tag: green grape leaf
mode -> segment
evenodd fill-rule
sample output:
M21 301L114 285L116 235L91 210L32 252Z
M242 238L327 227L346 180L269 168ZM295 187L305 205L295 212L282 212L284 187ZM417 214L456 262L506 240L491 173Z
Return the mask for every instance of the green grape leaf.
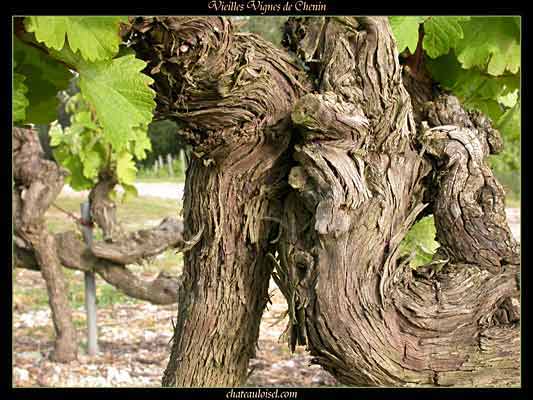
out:
M135 181L137 170L131 153L124 151L118 155L116 162L116 172L118 180L121 185L133 185Z
M470 68L476 66L486 69L489 74L497 76L503 74L506 70L516 74L520 68L520 31L512 17L503 17L473 17L468 21L463 24L464 37L458 44L456 50L458 58L464 68Z
M104 160L102 157L101 153L95 150L91 149L91 150L85 152L81 154L81 160L83 164L83 175L88 179L95 180L98 176L99 171L104 164Z
M108 194L109 198L111 201L116 202L118 197L116 187L115 188L111 190Z
M57 118L57 108L59 104L57 96L58 91L66 89L71 78L72 74L65 65L58 62L52 58L46 53L24 43L15 37L13 43L13 57L16 64L15 72L26 76L24 83L28 89L26 96L29 104L26 110L25 122L30 122L36 124L47 124Z
M407 48L413 53L417 46L419 34L419 25L424 22L427 17L419 16L390 16L389 19L390 25L397 44L398 51L401 52Z
M478 96L472 96L467 100L463 102L463 106L468 110L474 109L480 111L491 119L494 127L496 127L496 125L499 120L504 113L504 107L497 101L492 99L482 98Z
M512 20L515 24L519 31L520 31L521 27L521 17L512 17Z
M79 50L82 57L89 61L95 61L99 60L110 59L117 54L121 40L119 33L119 22L127 22L127 17L111 16L34 16L25 18L26 31L30 32L34 32L36 39L40 42L44 42L47 47L60 50L64 47L67 37L70 48L75 52Z
M58 146L60 147L53 148L52 151L54 158L59 164L63 165L64 161L71 156L71 155L67 147L63 146Z
M519 101L515 106L507 110L501 117L498 121L497 125L497 129L501 132L503 136L509 140L518 139L520 138L521 128L521 105Z
M496 155L490 157L490 162L492 167L497 173L502 174L507 177L519 174L520 170L520 154L521 148L520 144L521 128L521 106L519 98L517 103L511 108L506 111L500 118L496 127L501 132L504 144L504 148L502 152ZM520 193L519 183L517 188L509 188L510 191ZM508 184L510 183L508 177L506 180Z
M131 198L137 197L138 196L138 192L135 186L134 185L124 184L124 183L121 185L124 190L124 193L121 199L122 204L123 203L127 201Z
M434 59L427 60L427 65L434 80L438 82L445 88L452 91L459 97L468 97L474 94L484 98L496 99L515 91L520 88L520 77L518 74L512 75L508 74L497 77L484 73L479 68L464 69L453 54L448 54Z
M108 61L102 61L91 64L81 64L79 71L80 75L79 86L83 97L91 104L102 127L105 138L110 142L115 151L119 152L126 146L132 135L134 129L147 126L152 119L152 112L155 106L154 97L155 93L149 86L154 80L140 72L146 66L146 62L136 59L133 55L129 55Z
M59 145L64 142L64 132L60 124L56 121L55 122L51 124L50 128L48 133L50 138L50 146L55 147Z
M71 153L68 146L60 146L52 150L54 158L57 162L69 171L70 175L65 178L65 183L69 184L74 190L79 191L89 189L94 185L93 181L86 178L83 174L83 165L79 156Z
M23 83L26 78L25 76L14 72L13 77L13 84L12 105L13 121L24 121L26 117L26 109L29 104L26 94L28 90L27 86Z
M86 178L83 174L83 165L81 159L77 156L72 155L61 164L68 169L71 173L70 178L68 182L74 190L79 191L89 189L93 187L94 183L92 180Z
M92 130L96 130L100 128L99 127L93 120L90 111L81 111L77 113L76 113L74 117L74 122L84 128Z
M438 82L441 86L450 91L462 101L464 106L471 109L474 108L486 113L495 124L504 112L504 104L499 100L504 96L517 92L520 85L520 75L504 75L497 77L484 73L477 68L464 69L453 54L448 54L434 59L427 60L427 65L434 80Z
M152 148L151 142L147 132L149 128L145 127L141 129L134 129L135 136L133 140L132 147L132 151L134 155L137 160L142 160L146 158L147 154Z
M410 262L410 266L413 268L426 264L432 261L433 256L439 247L439 243L435 241L436 234L436 230L433 216L428 216L423 218L411 227L411 228L400 244L400 255L409 256L414 253L414 257Z
M514 107L517 103L519 98L519 92L520 91L516 90L515 91L507 93L508 94L498 96L497 101L506 107L510 108Z
M457 44L463 37L463 30L461 25L464 21L468 21L471 17L459 16L430 16L424 23L424 34L423 46L426 52L432 59L449 52L450 48L455 48Z

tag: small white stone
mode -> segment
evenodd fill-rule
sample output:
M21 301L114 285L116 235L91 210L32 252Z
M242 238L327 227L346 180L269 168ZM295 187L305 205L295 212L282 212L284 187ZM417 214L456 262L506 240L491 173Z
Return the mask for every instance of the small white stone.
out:
M143 335L145 340L148 341L153 341L157 336L157 334L155 332L151 331L145 331Z
M16 380L25 381L29 379L29 374L28 370L16 367L15 367L13 371L14 372L14 376Z
M296 366L296 364L294 360L288 360L287 362L286 360L285 366L289 368L292 368Z

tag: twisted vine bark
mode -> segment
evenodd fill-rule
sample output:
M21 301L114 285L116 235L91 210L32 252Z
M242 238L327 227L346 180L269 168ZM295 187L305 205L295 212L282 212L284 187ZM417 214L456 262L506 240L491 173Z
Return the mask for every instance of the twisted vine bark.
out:
M137 54L150 62L147 69L155 80L159 113L174 118L187 127L184 134L193 146L193 159L188 167L184 195L185 236L205 227L200 243L184 255L184 290L179 300L179 308L171 356L163 378L163 386L234 386L244 383L249 359L254 356L261 316L268 299L267 291L273 263L266 256L272 247L269 241L277 235L281 192L283 188L290 138L290 111L294 102L304 90L299 70L285 54L255 35L234 33L231 23L227 19L216 17L160 17L137 19L131 32Z
M502 189L485 163L485 157L498 147L497 133L478 115L472 120L449 95L436 99L415 114L403 83L394 41L385 17L330 18L323 24L293 20L293 30L311 30L314 41L312 54L302 50L299 54L313 56L319 94L304 96L293 110L293 122L301 127L304 133L294 156L300 164L292 169L290 183L295 190L285 202L284 221L289 228L281 240L280 261L276 277L288 300L291 313L291 344L307 344L315 360L344 383L365 386L459 385L466 386L517 385L519 381L519 250L505 219ZM427 206L434 215L441 247L435 262L413 272L398 254L398 245L411 225ZM298 207L304 201L306 209Z
M299 65L254 35L233 32L229 21L218 17L160 17L135 19L129 38L138 55L149 62L147 70L155 80L159 114L174 118L189 128L182 133L194 147L195 158L188 168L184 206L186 236L205 227L201 242L185 255L184 291L180 292L178 319L171 356L162 381L164 386L231 386L244 383L247 362L253 353L273 260L276 266L273 276L288 301L290 320L290 346L307 345L315 360L344 383L363 386L459 385L464 386L517 385L519 377L519 248L506 225L502 190L484 161L487 155L502 146L498 134L480 114L466 113L451 96L436 97L432 91L410 79L400 67L395 43L386 17L343 17L291 18L286 25L284 45L302 59ZM441 248L432 263L414 271L399 253L399 244L415 221L427 213L434 214Z
M190 241L183 240L183 221L171 218L165 218L158 226L151 229L142 230L131 233L122 241L114 243L94 241L90 249L76 232L70 231L59 233L54 236L56 245L55 250L57 256L62 265L71 269L87 272L95 272L111 285L131 297L161 305L177 303L178 294L181 289L183 276L176 277L162 272L153 280L147 281L139 278L126 267L127 264L139 262L168 249L173 249L178 253L195 246L202 232L198 232ZM25 248L16 244L15 249L15 266L33 270L42 270L36 259L34 250L30 248Z
M55 345L52 359L61 362L68 362L77 358L77 351L76 332L73 323L67 296L68 290L57 255L55 238L46 228L44 224L44 214L60 192L63 186L66 171L53 162L44 159L43 153L36 131L31 129L14 128L12 132L13 154L13 187L12 198L15 241L16 245L24 249L31 249L45 281L56 335Z
M118 182L114 176L106 172L99 174L99 181L91 190L89 195L90 213L92 219L102 231L104 241L109 242L124 241L126 234L120 223L117 219L116 212L116 203L112 200L110 196Z

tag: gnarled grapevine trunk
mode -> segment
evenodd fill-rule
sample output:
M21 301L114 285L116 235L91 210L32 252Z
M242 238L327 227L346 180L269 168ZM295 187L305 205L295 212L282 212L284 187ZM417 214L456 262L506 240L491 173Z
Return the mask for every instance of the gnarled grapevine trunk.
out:
M267 256L279 228L275 217L279 215L288 159L287 151L290 140L290 113L293 103L304 89L299 81L298 70L283 53L257 36L234 33L228 20L216 17L167 17L139 19L134 26L137 52L150 62L148 67L155 80L159 113L175 118L187 127L185 135L193 146L194 156L187 170L184 198L185 237L203 229L201 241L184 256L184 291L180 293L179 308L171 357L163 378L163 386L236 386L244 383L249 359L254 356L261 316L268 299L267 289L273 264Z
M170 360L163 379L165 386L229 386L243 384L248 360L253 354L261 314L266 302L271 259L276 260L275 279L287 299L290 318L290 346L307 345L315 360L344 383L365 386L457 385L462 386L518 385L519 373L519 248L506 225L502 190L485 163L486 156L501 147L497 132L478 114L466 113L451 96L437 97L402 73L394 41L386 17L292 18L286 26L285 44L301 58L315 91L303 89L298 69L284 54L252 35L234 33L226 19L209 17L137 18L130 35L138 54L150 63L147 71L155 78L159 114L176 118L189 128L183 133L194 147L195 158L188 168L184 204L185 237L203 229L202 239L185 257L184 290L180 292L178 319ZM413 272L407 259L399 256L399 243L417 219L430 212L435 218L440 249L433 262Z
M418 113L425 120L415 122L409 94L404 88L396 50L386 17L329 19L325 24L292 21L302 29L308 29L315 40L313 58L318 60L319 93L303 97L293 110L293 120L304 132L302 141L297 145L295 157L299 164L292 169L290 183L295 190L285 202L284 221L289 228L281 240L280 263L277 279L288 300L291 313L292 343L307 344L316 361L344 383L365 386L461 385L466 386L517 385L519 381L519 267L518 249L505 220L503 191L484 162L495 140L495 131L481 121L473 121L449 98L436 100ZM414 272L399 255L398 246L409 228L426 206L434 214L440 245L439 260ZM431 202L423 203L425 191L430 191Z

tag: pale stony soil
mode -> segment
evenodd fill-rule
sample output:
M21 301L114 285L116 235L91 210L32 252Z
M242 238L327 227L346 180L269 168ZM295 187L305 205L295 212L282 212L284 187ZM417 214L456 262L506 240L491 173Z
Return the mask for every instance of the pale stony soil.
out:
M509 224L512 232L515 238L519 241L520 241L520 209L518 208L508 208L506 209L507 219Z
M78 360L67 364L54 363L48 359L53 347L53 327L49 309L45 307L35 310L24 304L16 304L13 316L13 385L19 387L160 387L162 375L168 361L172 331L171 320L176 318L176 305L157 306L142 302L135 304L120 304L98 309L98 323L100 352L95 358L85 355L85 330L83 325L77 328L80 345ZM317 365L309 366L310 357L301 348L291 355L286 344L278 340L286 326L287 318L280 318L286 308L283 297L272 283L271 291L272 301L262 320L256 358L250 361L250 376L246 385L251 386L281 387L286 386L306 387L335 385L335 379ZM17 285L45 286L39 273L21 269L17 274ZM83 307L74 310L74 319L86 322Z

